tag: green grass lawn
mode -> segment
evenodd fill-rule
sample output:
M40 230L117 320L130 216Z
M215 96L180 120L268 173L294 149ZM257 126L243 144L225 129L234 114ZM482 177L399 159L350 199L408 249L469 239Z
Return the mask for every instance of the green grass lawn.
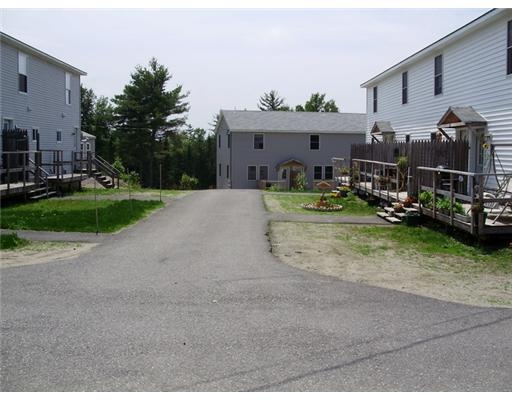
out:
M477 263L486 271L493 270L500 272L512 273L512 248L506 247L504 243L476 243L474 238L459 239L451 234L433 229L427 226L411 227L401 225L393 227L377 226L362 226L352 227L350 232L339 236L340 240L344 243L350 243L353 249L362 255L375 255L380 251L386 251L391 248L400 255L406 256L411 249L421 254L429 256L454 256Z
M26 246L30 243L27 239L19 238L15 233L11 233L13 234L0 235L0 249L3 250L12 250L25 247Z
M107 200L85 200L63 201L42 200L37 202L6 207L1 210L2 214L0 226L5 229L11 229L71 232L96 232L96 207L98 208L99 232L114 232L141 219L152 211L163 206L161 202L155 201L123 200L119 201Z
M316 193L306 194L282 193L276 194L264 194L264 199L267 209L272 212L280 212L304 214L335 215L358 215L362 216L369 215L375 215L377 209L350 192L346 198L330 198L328 193L326 196L332 203L340 204L344 207L342 211L330 212L312 211L301 208L301 204L315 202L320 199L320 194Z

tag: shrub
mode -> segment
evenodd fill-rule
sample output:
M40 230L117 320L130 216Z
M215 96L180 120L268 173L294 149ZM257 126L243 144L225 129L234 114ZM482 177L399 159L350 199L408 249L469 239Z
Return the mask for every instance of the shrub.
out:
M0 235L0 249L2 250L6 250L18 248L26 246L26 245L30 242L22 238L18 237L16 233L11 233L13 234Z
M306 174L304 172L300 172L296 177L295 182L297 192L298 191L305 191L306 188L308 183L307 180Z
M199 182L197 178L192 176L190 176L185 173L183 173L181 177L180 184L180 189L185 190L192 190L197 188Z
M422 206L427 207L431 207L433 202L433 193L429 191L423 191L420 193L419 200Z

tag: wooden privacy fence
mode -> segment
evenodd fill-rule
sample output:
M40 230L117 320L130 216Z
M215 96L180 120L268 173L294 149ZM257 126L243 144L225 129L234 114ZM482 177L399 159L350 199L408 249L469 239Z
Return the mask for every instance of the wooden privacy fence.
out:
M407 157L408 165L408 173L407 190L409 194L417 197L418 183L420 177L422 183L427 185L433 183L431 175L417 169L417 167L426 167L435 168L440 166L452 170L467 171L468 167L468 154L469 146L466 141L430 141L426 140L422 141L384 143L362 144L353 144L351 147L351 166L353 159L362 159L390 163L396 163L400 157ZM466 182L460 182L460 187L467 187Z

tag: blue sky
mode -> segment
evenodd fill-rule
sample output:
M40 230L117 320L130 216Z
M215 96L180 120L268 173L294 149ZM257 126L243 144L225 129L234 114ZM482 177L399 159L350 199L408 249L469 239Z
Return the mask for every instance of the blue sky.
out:
M394 64L484 13L486 9L212 9L179 10L175 9L1 9L0 21L2 31L87 72L88 76L82 78L82 83L100 95L111 97L122 91L136 65L145 65L153 55L173 73L170 89L180 83L186 91L190 91L188 121L192 126L206 128L218 109L255 109L260 95L273 89L277 90L291 106L304 103L313 92L327 93L327 99L334 99L342 112L365 112L365 93L360 84Z

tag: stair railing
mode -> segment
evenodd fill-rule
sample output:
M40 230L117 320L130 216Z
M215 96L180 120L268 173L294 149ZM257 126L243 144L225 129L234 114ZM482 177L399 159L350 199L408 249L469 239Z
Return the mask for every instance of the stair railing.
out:
M92 157L92 163L102 172L111 177L113 185L119 187L120 174L122 173L104 159L100 156L95 153Z

